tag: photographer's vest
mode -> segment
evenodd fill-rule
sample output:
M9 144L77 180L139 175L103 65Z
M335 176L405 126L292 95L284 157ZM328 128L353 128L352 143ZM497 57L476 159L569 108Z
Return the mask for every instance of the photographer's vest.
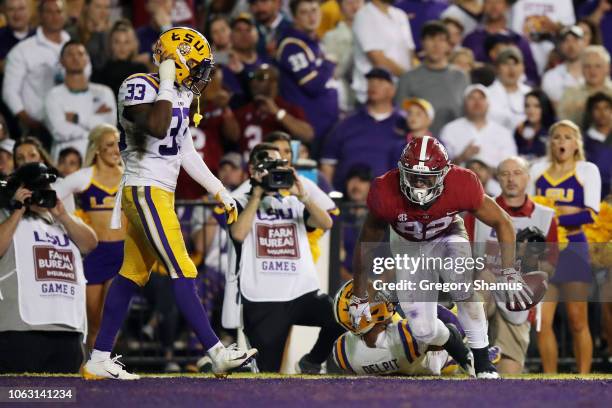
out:
M235 244L238 273L241 293L247 300L258 302L281 301L290 301L310 292L318 290L320 286L309 244L304 217L304 206L294 195L282 198L266 197L258 209L250 232L242 244ZM246 207L248 195L236 198L242 208Z
M534 226L539 229L547 236L555 213L553 209L538 204L528 199L520 209L510 209L500 197L495 200L511 217L516 233L528 227ZM485 256L487 265L493 265L497 267L501 266L500 253L500 246L494 229L476 219L474 225L474 256Z
M8 269L0 284L0 290L5 294L0 301L0 309L8 313L0 319L0 330L54 330L64 330L85 331L85 286L86 282L83 272L82 258L79 249L69 238L65 230L56 224L51 225L38 218L23 218L19 223L13 238L12 244L2 258L2 265Z

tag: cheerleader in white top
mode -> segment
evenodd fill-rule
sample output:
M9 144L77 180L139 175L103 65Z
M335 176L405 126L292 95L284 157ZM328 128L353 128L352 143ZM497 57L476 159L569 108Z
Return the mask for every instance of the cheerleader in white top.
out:
M550 127L550 143L548 160L533 166L531 170L531 178L534 182L532 194L543 196L553 200L558 216L558 224L566 229L569 244L559 255L555 273L549 282L553 284L552 291L559 289L565 300L570 327L573 339L575 356L579 373L590 373L592 357L592 341L588 325L587 301L590 286L593 280L586 237L582 229L583 225L593 223L595 214L599 211L601 187L601 179L598 168L594 164L584 160L583 139L579 128L570 120L563 120ZM557 304L557 301L542 303L542 329L538 334L538 344L545 374L557 372L558 349L552 325Z
M96 249L87 255L83 260L85 276L87 280L86 296L87 302L88 329L87 344L89 351L93 346L101 321L104 298L112 280L120 270L123 259L125 229L111 229L110 224L115 198L123 172L118 144L119 140L119 132L114 126L104 124L96 127L90 132L85 162L85 167L57 182L55 188L60 199L64 200L74 194L86 223L92 227L98 236L99 243Z

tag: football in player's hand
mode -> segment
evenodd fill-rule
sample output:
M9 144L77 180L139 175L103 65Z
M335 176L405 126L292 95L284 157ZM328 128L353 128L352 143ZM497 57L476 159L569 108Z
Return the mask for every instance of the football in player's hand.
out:
M513 308L509 301L506 302L506 307L511 311L518 311L531 309L533 307L543 299L546 293L548 286L548 274L543 271L534 271L521 275L525 283L531 290L533 294L531 303L526 304L524 310L517 301L515 302Z

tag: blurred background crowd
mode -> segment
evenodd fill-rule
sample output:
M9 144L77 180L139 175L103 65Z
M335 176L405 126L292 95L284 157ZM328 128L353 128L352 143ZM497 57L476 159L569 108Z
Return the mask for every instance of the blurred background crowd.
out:
M336 284L351 277L351 256L365 209L370 180L395 167L406 142L430 134L445 145L453 162L475 171L489 196L500 196L503 184L497 167L510 157L519 155L533 165L546 160L550 126L560 120L571 120L579 130L577 139L586 159L598 168L601 179L601 221L586 234L590 242L610 242L611 210L606 203L612 176L612 84L610 68L612 45L612 3L608 0L292 0L3 0L0 18L0 173L5 177L24 164L41 160L66 177L85 164L90 133L117 133L117 92L123 80L133 74L156 71L150 52L160 33L173 26L192 26L207 36L215 55L214 77L198 103L205 119L191 129L194 143L209 167L230 190L248 178L245 165L250 150L273 131L289 133L292 141L273 140L293 163L325 192L335 191L341 213L335 223L337 246L336 266L329 269ZM197 343L181 322L162 273L156 273L133 308L122 347L143 361L160 353L165 371L190 370L185 352ZM208 208L187 206L178 207L185 237L202 272L201 294L214 323L220 328L227 237ZM572 356L571 334L583 339L587 330L600 369L610 369L606 362L612 353L611 318L605 305L589 304L589 313L553 309L550 328L560 340L560 357ZM201 200L206 191L182 173L177 188L177 200ZM593 275L607 281L611 262L593 259ZM535 341L527 353L538 363Z

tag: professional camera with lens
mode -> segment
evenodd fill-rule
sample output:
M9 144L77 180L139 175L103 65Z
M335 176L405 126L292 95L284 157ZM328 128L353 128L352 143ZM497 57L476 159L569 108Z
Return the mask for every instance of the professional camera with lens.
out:
M280 159L274 159L270 157L267 151L260 151L255 157L255 162L254 166L256 171L260 172L267 171L267 174L262 178L261 187L266 191L277 191L283 189L288 189L292 187L294 183L294 177L291 169L281 168L287 165L287 161Z
M32 192L31 197L25 200L25 206L29 206L33 205L45 208L54 208L57 203L57 199L56 192L50 188L50 185L56 181L57 177L54 171L41 163L28 163L18 168L7 180L0 183L0 207L4 208L15 209L23 207L21 203L12 199L18 188L22 186Z

